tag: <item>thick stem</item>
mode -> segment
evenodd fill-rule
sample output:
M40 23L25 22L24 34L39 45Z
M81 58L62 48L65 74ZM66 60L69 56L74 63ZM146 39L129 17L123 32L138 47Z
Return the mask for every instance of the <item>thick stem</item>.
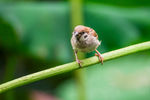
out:
M78 64L76 62L72 62L70 63L58 66L48 69L38 72L28 75L13 80L0 85L0 93L7 91L16 87L22 86L26 84L27 84L43 79L53 76L64 73L75 70L80 68ZM109 52L102 54L103 58L104 56L104 61L106 61L116 58L130 54L140 51L142 51L150 49L150 41L142 43L141 43L134 45L123 48ZM99 59L98 58L94 56L95 57L91 57L87 59L82 60L83 64L82 63L82 68L84 68L84 67L99 63Z
M83 16L84 18L83 12L83 8L82 10L83 6L83 3L81 3L85 0L70 0L71 14L71 20L72 28L73 28L78 25L84 25L84 23ZM74 76L77 88L78 100L86 100L86 93L84 79L84 70L79 70L74 72ZM81 68L81 65L82 67L80 60L78 59L83 59L85 58L85 54L81 52L78 52L78 54L74 53L76 54L76 60Z

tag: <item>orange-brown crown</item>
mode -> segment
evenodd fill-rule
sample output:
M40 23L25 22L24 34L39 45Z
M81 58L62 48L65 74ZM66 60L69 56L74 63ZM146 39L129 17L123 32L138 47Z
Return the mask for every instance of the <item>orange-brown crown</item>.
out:
M97 34L92 28L81 25L79 25L74 28L74 32L79 32L77 33L85 32L92 35L97 38L98 38L98 35Z

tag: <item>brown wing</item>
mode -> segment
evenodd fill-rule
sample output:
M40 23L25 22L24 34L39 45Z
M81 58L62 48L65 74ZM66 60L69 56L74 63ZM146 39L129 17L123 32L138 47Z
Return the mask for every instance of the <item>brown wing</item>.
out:
M90 29L90 32L89 33L98 39L98 36L96 32L94 32L96 31L91 28Z

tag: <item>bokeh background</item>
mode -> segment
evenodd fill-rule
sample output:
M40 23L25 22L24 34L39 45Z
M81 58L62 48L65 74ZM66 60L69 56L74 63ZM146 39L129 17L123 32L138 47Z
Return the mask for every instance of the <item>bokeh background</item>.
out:
M73 61L74 59L72 48L70 42L71 34L74 26L78 24L82 24L95 29L99 36L99 40L102 40L102 45L97 49L102 53L121 48L130 45L150 40L150 0L79 0L1 0L0 3L0 84L22 76L46 69L55 66ZM55 76L36 82L10 90L0 95L0 100L72 100L150 100L150 50L126 56L106 62L104 62L104 65L99 64L79 70ZM94 52L84 55L87 57L93 56Z

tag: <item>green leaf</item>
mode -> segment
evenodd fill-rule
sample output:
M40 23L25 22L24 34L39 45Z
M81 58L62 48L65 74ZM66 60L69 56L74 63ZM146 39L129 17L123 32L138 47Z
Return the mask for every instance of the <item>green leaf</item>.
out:
M140 52L140 53L127 56L117 59L106 62L105 62L103 66L100 66L100 64L94 65L93 67L89 67L86 71L85 77L86 95L88 99L86 100L109 100L107 99L114 100L133 100L133 99L137 100L141 100L142 98L145 100L146 100L150 99L149 95L150 81L149 79L150 75L150 66L149 68L150 62L150 58L149 60L150 55L149 52ZM75 81L72 80L72 79L65 82L57 88L57 93L60 98L64 100L75 100L77 99L76 92L76 86Z
M68 7L66 3L53 3L49 4L45 3L41 4L39 3L17 3L13 5L4 5L0 8L1 14L13 27L17 31L19 35L19 39L21 39L22 45L28 48L30 54L35 55L38 57L45 59L53 59L57 60L66 61L70 60L73 56L70 56L71 52L70 38L71 34L69 28L69 18ZM13 44L14 43L10 44L13 45ZM68 59L63 59L66 58Z

